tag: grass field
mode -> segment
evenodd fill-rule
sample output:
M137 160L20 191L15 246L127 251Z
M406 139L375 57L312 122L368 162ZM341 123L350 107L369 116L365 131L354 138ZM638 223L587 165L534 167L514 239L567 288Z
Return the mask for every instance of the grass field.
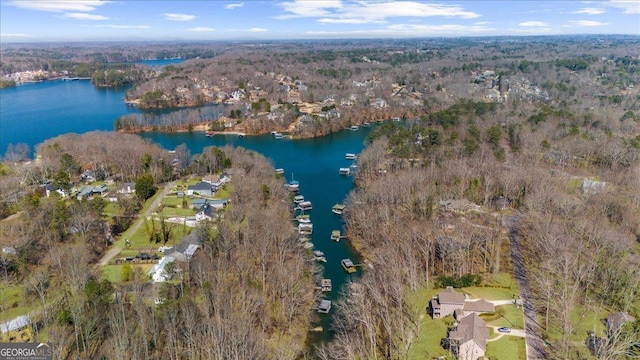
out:
M522 308L518 308L514 305L505 305L496 307L496 314L482 315L482 318L486 321L488 325L503 327L509 327L519 329L524 329L524 317L523 313Z
M8 321L18 316L27 314L32 311L37 304L28 304L24 299L22 285L9 283L10 282L0 282L0 322Z
M523 338L512 336L503 336L500 340L487 343L486 357L492 360L522 360L526 359L526 352L525 341Z

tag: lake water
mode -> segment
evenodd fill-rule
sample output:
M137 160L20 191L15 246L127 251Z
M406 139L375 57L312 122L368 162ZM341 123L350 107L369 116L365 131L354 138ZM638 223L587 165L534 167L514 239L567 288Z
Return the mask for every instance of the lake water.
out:
M353 162L345 159L345 153L359 153L364 147L364 141L371 128L361 128L357 131L346 130L316 139L296 140L276 140L271 135L238 137L233 135L217 135L210 138L199 132L166 134L158 133L145 133L140 135L168 149L173 149L178 145L185 143L193 154L201 152L204 147L230 145L239 146L256 151L271 159L275 168L284 168L287 180L295 179L300 182L300 193L314 205L309 213L314 226L312 240L316 249L323 251L328 261L324 266L324 276L333 280L333 291L325 297L335 301L341 287L351 277L342 268L340 262L342 258L350 258L357 264L359 260L344 239L337 243L329 239L332 230L343 230L341 218L331 212L332 205L343 201L353 186L352 178L338 174L339 167L348 167ZM88 81L48 81L21 85L0 91L0 151L3 155L9 143L27 143L33 150L37 144L49 138L68 132L82 133L94 130L113 130L113 124L116 118L125 114L140 111L123 103L125 89L98 89ZM312 342L330 339L331 335L328 331L331 321L331 315L320 315L320 324L326 331L313 335Z

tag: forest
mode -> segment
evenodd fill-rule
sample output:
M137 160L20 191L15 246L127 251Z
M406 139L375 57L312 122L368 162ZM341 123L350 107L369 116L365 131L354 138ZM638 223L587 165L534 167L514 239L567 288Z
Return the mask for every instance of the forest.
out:
M33 329L37 338L55 342L56 358L84 358L347 359L411 359L453 356L440 337L432 342L436 351L424 350L427 319L426 304L442 287L509 292L535 315L540 355L549 359L629 359L640 355L640 321L631 321L614 334L606 331L601 319L618 312L640 317L640 62L638 37L533 37L517 42L509 38L427 39L354 43L350 41L252 44L232 47L227 44L184 45L174 51L155 44L138 54L131 48L88 46L67 61L104 58L114 62L156 56L184 56L187 61L136 81L126 100L181 108L158 115L149 112L113 119L117 131L62 135L38 145L33 161L23 143L9 146L0 170L0 239L16 253L0 253L1 286L14 290L38 311ZM211 130L231 129L253 134L284 130L299 137L321 136L351 126L375 122L364 151L358 154L354 188L345 201L345 236L366 263L361 275L342 290L335 309L331 341L309 348L305 343L312 316L317 267L296 244L289 205L290 197L268 159L244 149L210 147L194 155L183 145L169 151L127 132L191 130L204 122ZM231 201L214 222L206 222L184 235L197 236L203 246L189 265L181 267L179 279L154 289L145 273L130 271L117 283L101 277L97 263L134 223L145 218L154 196L184 180L224 173L233 180L225 191ZM47 185L68 191L89 170L99 182L134 183L139 194L114 205L99 197L89 200L44 195ZM51 50L10 48L2 70L41 65L34 54ZM144 242L176 235L186 226L163 227L145 220ZM0 304L2 312L10 313L21 306L17 302ZM166 300L157 306L149 301L160 294Z

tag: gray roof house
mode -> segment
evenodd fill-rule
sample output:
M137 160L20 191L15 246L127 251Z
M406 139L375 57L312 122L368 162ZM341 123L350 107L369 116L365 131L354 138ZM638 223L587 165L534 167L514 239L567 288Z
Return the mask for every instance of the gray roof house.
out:
M442 291L433 299L429 303L429 309L433 318L441 318L453 314L457 320L473 313L491 313L495 311L495 306L491 303L483 299L475 300L466 300L464 294L458 292L451 287L448 287Z
M197 193L198 195L207 197L211 197L213 194L212 186L210 183L204 182L200 182L194 185L189 185L187 188L187 195L193 195Z
M215 219L216 218L216 214L217 208L209 204L205 204L205 205L201 207L195 215L196 221L211 220Z
M455 329L449 332L448 338L451 343L451 347L456 354L458 360L476 360L485 356L487 344L487 340L489 336L489 329L484 321L475 313L464 317L459 322Z
M171 248L164 251L165 256L169 256L180 262L188 262L192 257L201 244L201 242L196 233L191 233L191 234L184 236L179 244Z

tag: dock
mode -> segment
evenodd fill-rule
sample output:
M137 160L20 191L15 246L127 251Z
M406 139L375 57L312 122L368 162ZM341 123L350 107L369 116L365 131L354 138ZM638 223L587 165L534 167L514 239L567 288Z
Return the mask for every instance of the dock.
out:
M321 313L328 314L331 308L331 301L325 299L321 301L317 309L318 312Z
M347 237L343 235L342 236L340 230L332 230L331 236L331 240L338 242L340 239L345 238Z
M334 214L341 215L343 214L346 207L344 204L336 204L332 207L332 211Z
M342 175L350 175L351 173L351 169L349 168L340 168L339 170L339 174Z

